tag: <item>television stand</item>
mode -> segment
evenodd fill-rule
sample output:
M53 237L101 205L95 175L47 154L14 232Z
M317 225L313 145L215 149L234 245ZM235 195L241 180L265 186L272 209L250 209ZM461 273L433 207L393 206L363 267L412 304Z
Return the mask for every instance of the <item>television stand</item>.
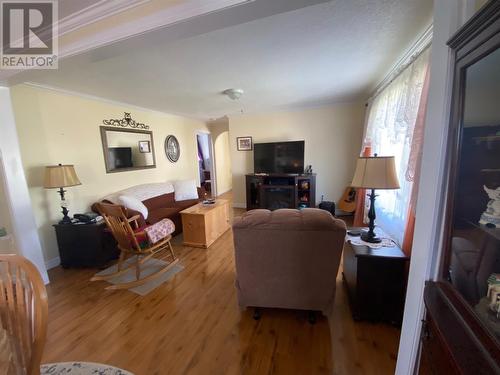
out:
M315 207L316 203L315 199L316 181L316 174L246 174L246 190L247 210L262 208L273 210L283 208L300 208Z

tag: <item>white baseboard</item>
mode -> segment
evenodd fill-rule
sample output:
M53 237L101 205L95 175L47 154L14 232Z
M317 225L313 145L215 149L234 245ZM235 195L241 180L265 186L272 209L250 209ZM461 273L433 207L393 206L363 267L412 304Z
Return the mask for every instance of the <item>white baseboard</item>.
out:
M60 262L60 257L56 257L49 260L45 261L45 265L47 270L54 268L60 265L61 261Z
M244 203L234 203L232 204L233 208L242 208L246 209L246 204Z

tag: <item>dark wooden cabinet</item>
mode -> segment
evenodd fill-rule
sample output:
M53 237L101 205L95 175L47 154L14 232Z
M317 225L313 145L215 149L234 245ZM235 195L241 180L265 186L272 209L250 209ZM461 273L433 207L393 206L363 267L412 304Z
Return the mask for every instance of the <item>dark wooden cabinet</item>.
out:
M108 230L105 223L97 224L67 225L59 224L54 225L60 256L61 266L65 268L72 267L104 267L109 261L118 257L119 253L114 239Z
M458 369L453 360L450 353L443 344L435 322L429 317L424 323L422 333L422 339L425 343L424 349L422 350L420 362L419 375L427 375L454 374L458 373Z
M479 327L471 319L470 312L461 297L456 295L451 284L442 282L428 282L425 289L424 298L427 309L421 337L422 347L419 374L424 375L433 374L458 374L491 375L500 373L498 361L488 353L493 342L479 331Z
M281 208L298 208L315 207L316 201L316 174L299 175L279 174L260 175L246 174L246 206L247 210L262 208L273 210Z
M343 255L343 281L347 290L353 318L357 320L382 321L397 325L402 323L405 298L406 274L406 264L409 259L398 246L373 249L363 245L355 245L349 242L345 243Z
M500 308L495 288L488 289L488 282L500 278L500 218L497 195L500 190L500 107L498 103L500 92L500 1L489 1L477 14L458 31L448 43L454 54L454 81L447 153L447 185L442 248L435 251L441 256L436 262L439 266L437 278L427 281L424 292L426 314L421 337L420 374L500 374L500 318L496 310Z

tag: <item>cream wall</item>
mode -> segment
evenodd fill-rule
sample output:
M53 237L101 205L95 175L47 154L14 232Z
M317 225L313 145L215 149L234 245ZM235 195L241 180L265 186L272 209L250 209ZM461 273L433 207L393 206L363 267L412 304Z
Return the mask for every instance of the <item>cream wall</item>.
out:
M2 158L0 154L0 228L5 228L8 236L0 237L0 254L5 254L17 252L14 245L13 240L13 235L11 217L10 210L8 204L7 192L5 188L6 186L4 177L3 164Z
M137 109L24 85L12 87L11 92L23 163L44 255L46 261L52 260L58 256L57 245L52 224L58 221L61 217L57 190L46 190L42 188L44 167L58 163L73 164L83 185L67 188L70 214L88 211L92 203L105 195L136 184L181 179L195 179L198 173L196 159L196 131L208 129L203 122L177 116ZM132 118L149 126L153 134L157 168L152 169L106 174L100 132L103 119L122 118L125 112L131 112ZM163 143L167 134L174 134L178 139L182 150L178 163L170 163L163 152Z
M5 183L4 178L2 161L0 156L0 228L5 228L8 236L0 237L0 254L6 254L16 252L15 247L13 243L12 230L11 216L10 211L8 204L7 193L5 190Z
M23 170L21 153L18 134L16 126L10 88L0 86L0 142L1 166L3 174L4 186L4 193L9 203L10 212L16 213L10 216L11 227L15 246L15 253L22 255L31 261L37 268L44 282L48 284L49 280L42 250L38 234L34 213L32 209L31 199L25 174ZM5 242L1 245L4 249Z
M12 227L10 215L10 211L8 206L8 202L7 195L5 189L5 183L4 179L2 161L0 157L0 228L5 228L8 234L12 232Z
M350 182L354 173L355 161L360 152L364 121L365 108L363 103L348 103L309 109L253 115L240 115L229 118L229 135L233 180L234 205L244 207L246 202L245 183L245 174L253 172L253 151L237 151L236 142L236 137L245 136L253 136L253 143L282 141L305 140L305 165L311 164L317 176L316 199L320 202L322 194L328 200L338 201L346 187Z
M232 181L231 158L229 139L229 123L227 117L207 123L208 124L214 145L214 157L215 169L217 188L217 192L219 195L232 190Z
M215 158L217 161L217 170L216 172L218 193L219 195L229 191L232 189L232 178L231 163L229 147L229 132L226 131L220 134L216 139L214 143L215 153Z

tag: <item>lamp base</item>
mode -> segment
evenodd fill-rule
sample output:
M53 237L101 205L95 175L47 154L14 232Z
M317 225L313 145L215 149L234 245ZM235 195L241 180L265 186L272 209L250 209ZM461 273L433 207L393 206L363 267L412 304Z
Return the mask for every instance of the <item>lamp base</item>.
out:
M71 217L70 219L67 215L66 217L63 217L63 219L59 221L58 225L59 224L64 224L64 225L68 224L72 224Z
M71 218L68 216L68 212L69 212L66 207L62 206L63 219L60 222L59 220L59 224L72 224Z
M370 231L365 231L361 233L361 240L371 243L378 243L382 242L382 239L376 236L376 234Z

